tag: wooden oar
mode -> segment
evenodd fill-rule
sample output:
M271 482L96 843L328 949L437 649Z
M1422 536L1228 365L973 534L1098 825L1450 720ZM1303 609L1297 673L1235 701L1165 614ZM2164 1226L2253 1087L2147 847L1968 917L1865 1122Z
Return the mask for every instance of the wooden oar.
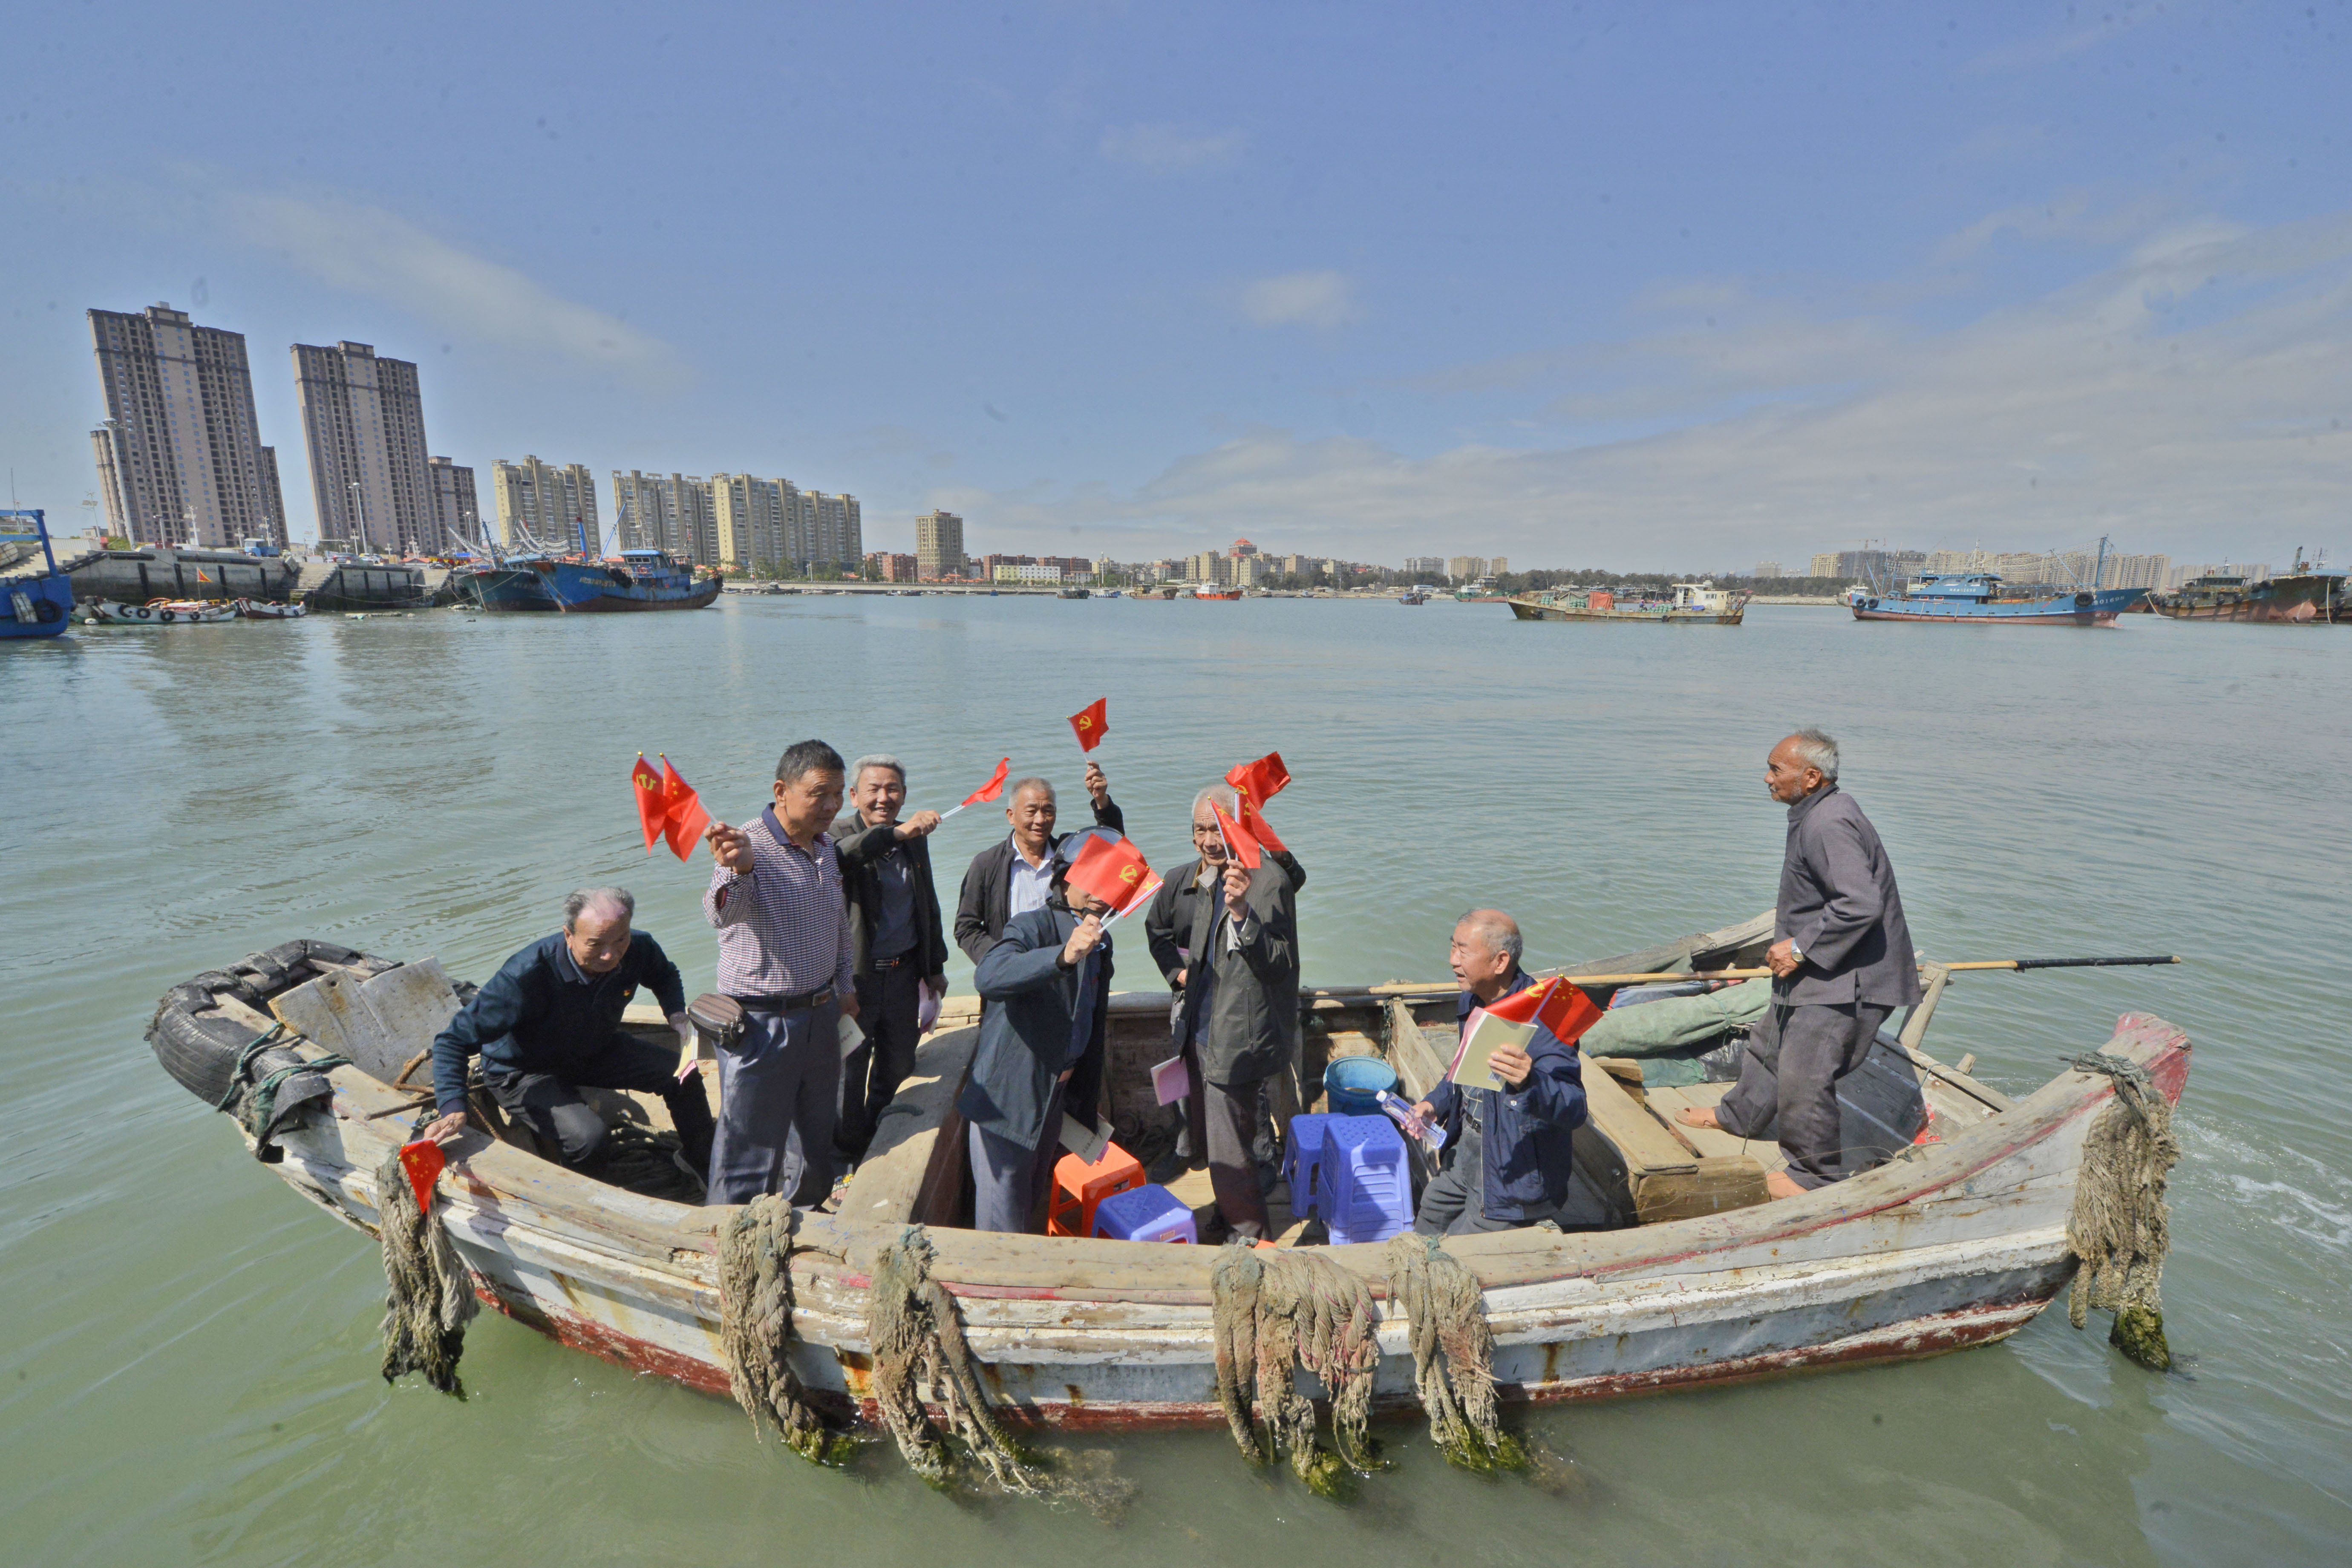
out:
M2002 970L2020 971L2056 968L2167 965L2185 963L2178 954L2055 959L2020 959L1940 963L1937 966L1950 972ZM1638 973L1566 974L1561 977L1580 987L1590 987L1706 981L1731 982L1770 977L1769 967L1699 972L1660 972ZM1458 990L1457 986L1443 983L1402 983L1368 988L1372 994L1435 994Z

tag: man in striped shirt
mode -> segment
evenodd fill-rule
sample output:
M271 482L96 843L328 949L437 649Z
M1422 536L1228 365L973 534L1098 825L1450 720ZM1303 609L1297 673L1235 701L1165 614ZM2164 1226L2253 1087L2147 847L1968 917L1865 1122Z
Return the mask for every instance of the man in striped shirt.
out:
M778 764L772 804L743 829L715 821L705 834L717 865L703 906L719 936L718 988L742 1005L746 1024L741 1040L719 1051L722 1105L709 1167L709 1203L735 1205L762 1194L784 1194L798 1206L814 1206L826 1198L834 1179L833 1141L840 1071L839 1019L857 1017L852 944L841 871L828 829L842 808L845 767L837 751L813 739L790 746Z

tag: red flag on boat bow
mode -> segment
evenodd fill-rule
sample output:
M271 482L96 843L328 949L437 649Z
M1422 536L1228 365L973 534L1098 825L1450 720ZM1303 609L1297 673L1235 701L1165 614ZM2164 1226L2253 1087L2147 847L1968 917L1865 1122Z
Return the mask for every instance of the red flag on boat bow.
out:
M1084 752L1088 753L1098 745L1107 731L1107 698L1101 698L1070 718L1069 721Z

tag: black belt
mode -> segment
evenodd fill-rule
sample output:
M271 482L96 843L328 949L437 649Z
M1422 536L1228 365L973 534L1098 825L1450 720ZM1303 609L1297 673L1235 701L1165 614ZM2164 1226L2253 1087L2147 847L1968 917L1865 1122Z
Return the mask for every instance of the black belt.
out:
M802 1011L823 1005L835 998L835 987L828 985L813 991L793 995L746 995L729 994L748 1012L776 1014Z
M911 951L885 958L868 958L868 967L876 971L881 971L894 969L911 961L915 955Z

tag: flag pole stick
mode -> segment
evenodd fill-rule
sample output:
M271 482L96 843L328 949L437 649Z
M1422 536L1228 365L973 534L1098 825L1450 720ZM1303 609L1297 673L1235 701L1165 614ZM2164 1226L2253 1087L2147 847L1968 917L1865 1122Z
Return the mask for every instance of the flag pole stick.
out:
M2024 971L2062 968L2176 965L2187 962L2179 955L1973 961L1935 964L1945 971ZM1674 972L1593 974L1563 973L1549 976L1582 987L1709 981L1734 982L1769 977L1772 971L1761 967L1685 973ZM1368 988L1376 994L1438 994L1457 991L1460 987L1449 983L1403 983Z

